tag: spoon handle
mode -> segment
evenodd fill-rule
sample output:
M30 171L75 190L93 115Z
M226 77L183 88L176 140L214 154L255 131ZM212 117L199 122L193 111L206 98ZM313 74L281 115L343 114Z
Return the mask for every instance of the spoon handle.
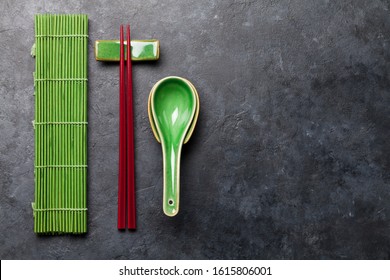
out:
M168 216L174 216L178 213L179 209L180 185L180 159L181 155L182 143L178 144L168 143L162 143L163 154L164 174L164 180L163 203L163 207L164 213Z

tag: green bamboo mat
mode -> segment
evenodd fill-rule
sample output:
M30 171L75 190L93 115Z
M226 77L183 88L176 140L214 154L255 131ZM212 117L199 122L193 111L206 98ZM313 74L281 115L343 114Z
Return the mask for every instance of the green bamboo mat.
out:
M35 200L33 204L34 218L34 232L47 234L70 233L78 234L87 232L87 79L88 19L86 15L55 15L46 14L35 16L35 71L34 75L35 93Z

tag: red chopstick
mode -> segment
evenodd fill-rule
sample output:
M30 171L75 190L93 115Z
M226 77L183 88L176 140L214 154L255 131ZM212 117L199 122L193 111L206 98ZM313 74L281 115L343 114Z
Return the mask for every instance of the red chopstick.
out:
M125 92L125 88L124 47L124 43L123 24L120 27L120 79L119 92L120 90L119 103L120 110L119 117L119 162L118 185L118 223L117 225L118 229L125 229L126 225L126 160L126 121Z
M127 25L127 79L127 94L126 98L127 108L126 114L127 118L126 126L127 124L127 191L127 225L128 229L136 229L136 218L135 195L135 175L134 152L134 136L133 117L133 113L132 72L131 49L130 31L130 27L131 26Z

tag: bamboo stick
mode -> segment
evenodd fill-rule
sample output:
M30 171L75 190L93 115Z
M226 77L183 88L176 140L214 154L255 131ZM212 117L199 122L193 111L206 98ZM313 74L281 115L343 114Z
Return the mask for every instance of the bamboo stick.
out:
M54 209L58 209L58 183L59 175L58 173L59 169L58 164L59 134L58 130L59 124L57 124L58 120L58 115L59 111L58 106L59 99L58 92L59 80L52 81L54 89L53 94L54 106L53 111L53 117L55 124L52 125L54 133L54 156L53 160L56 167L52 167L53 171L54 179L53 189L54 199L53 198ZM53 37L54 46L54 50L53 71L56 80L58 77L58 65L59 67L58 58L58 37ZM57 215L58 211L53 209L52 213L53 223L53 232L58 232L57 225ZM54 35L57 35L58 17L54 15L54 32L53 30Z
M45 208L49 209L52 207L51 202L51 188L53 181L52 171L49 167L47 170L49 179L48 180L49 182L46 189L47 193L45 199ZM48 132L48 138L47 140L48 144L47 163L52 166L52 155L53 153L52 148L52 144L53 134L51 125L45 125ZM48 44L48 52L49 56L48 65L48 78L52 80L52 58L53 48L52 41L50 37L47 38ZM51 96L52 88L52 82L48 82L48 93L47 91L48 101L47 117L45 120L46 122L50 121L51 117L52 105L52 94ZM51 232L51 215L50 211L46 211L47 225L46 231ZM48 31L47 35L51 35L52 17L48 16L47 24L46 27Z
M74 123L74 97L75 93L74 91L75 85L75 81L73 80L70 82L72 90L70 93L70 104L71 108L70 113L70 121ZM74 170L70 169L71 178L70 195L70 208L73 209L75 208L74 201L74 195L75 195L74 191L75 181ZM70 141L71 151L70 164L73 165L75 164L74 159L74 127L70 125ZM74 37L70 37L71 43L71 51L73 54L71 57L71 68L70 66L71 71L70 73L74 75L75 55L74 57L75 50ZM70 232L74 233L74 211L70 211L71 216L70 227ZM74 24L74 15L71 15L71 28L70 33L75 35Z
M84 47L83 45L84 55L83 60L84 66L84 70L83 77L86 79L88 75L88 42L86 38L84 38ZM84 85L84 98L83 115L83 119L86 123L88 120L87 114L88 102L88 95L87 97L88 87L86 80L83 85ZM84 132L83 155L83 163L85 166L88 164L87 157L87 145L88 141L87 136L87 127L85 124L84 128ZM84 25L83 34L88 34L88 19L86 15L84 15ZM87 192L86 187L84 188L83 207L85 210L87 207ZM84 174L83 181L83 186L87 186L87 168L84 168L83 173ZM87 232L87 211L84 211L84 227L83 232Z
M64 172L65 180L64 189L65 187L64 194L64 207L65 209L69 208L68 198L69 196L68 190L69 188L69 169L65 167ZM65 108L64 113L64 117L63 121L66 122L68 121L69 107L68 103L69 93L69 83L65 81L65 86L64 90L65 96L64 106ZM69 40L64 40L65 49L64 52L65 68L63 74L64 78L68 78L68 73L69 69L68 65L69 61ZM68 164L69 160L68 159L68 150L69 152L68 145L69 141L68 140L68 126L64 126L64 142L65 140L64 149L64 164ZM68 232L69 211L64 211L64 215L66 220L64 227L64 232ZM68 17L64 17L64 33L68 35Z
M52 118L53 100L52 92L53 90L53 83L50 81L47 82L48 86L47 97L48 99L47 114L45 122L50 122ZM53 164L53 128L49 125L45 125L49 135L48 139L47 139L49 147L47 157L47 162L49 166ZM52 206L51 202L53 179L53 172L51 168L46 168L49 175L49 183L47 187L47 194L45 198L46 200L46 208L50 209ZM53 47L53 43L51 37L46 38L48 42L49 58L48 64L49 66L48 71L48 75L49 79L53 79L52 70L53 66L52 65ZM47 231L51 232L52 224L52 213L49 211L46 212L47 218ZM52 35L51 29L53 24L52 21L52 17L48 15L47 25L48 35Z
M40 97L41 90L41 86L39 82L38 83L34 81L35 106L35 121L38 122L40 121L41 95ZM36 151L35 162L34 160L35 167L39 166L40 162L41 154L42 150L40 145L41 145L40 137L41 129L39 126L34 126L35 131L34 142ZM35 181L35 193L37 197L35 201L34 207L40 207L39 203L40 189L41 177L40 179L41 174L40 170L34 167ZM40 59L37 59L36 64L35 77L40 77L40 68L41 64ZM34 227L34 231L39 232L38 222L39 220L39 215L35 212ZM35 15L35 34L39 34L40 30L40 25L38 21L38 17L39 16ZM40 40L36 40L36 56L40 58L40 52L41 44Z
M80 99L81 95L80 88L80 81L76 82L77 93L75 97L76 103L76 121L80 123ZM79 174L80 167L75 168L76 180L77 184L76 185L76 208L81 208L79 203L80 197L80 186L81 188L80 179L80 172ZM80 166L80 140L81 140L79 131L81 125L79 124L75 126L77 138L76 147L76 164ZM80 66L80 37L76 37L76 47L77 51L76 56L76 77L80 77L79 64ZM75 212L77 219L76 228L76 232L80 232L81 223L80 218L80 210ZM79 16L76 16L76 33L81 34L79 27L80 23Z
M66 106L66 86L67 82L63 79L60 83L60 94L59 98L61 98L60 115L59 122L65 122ZM66 208L65 202L66 196L66 173L67 168L60 168L61 178L60 191L59 208L62 209ZM64 157L64 151L66 143L65 135L66 125L60 125L61 136L60 137L60 164L66 166L66 161ZM66 60L65 47L66 41L62 39L60 41L61 48L60 46L61 68L61 74L59 75L61 78L65 78ZM61 220L60 232L65 232L66 214L64 210L59 211L59 216ZM66 34L64 28L64 17L62 14L60 17L60 36Z
M57 168L57 174L56 193L57 191L56 200L56 209L60 209L60 204L61 194L60 190L62 181L62 172L63 168L61 168L61 143L62 145L61 136L62 136L61 132L61 128L64 125L58 124L56 125L57 129L57 161L58 167ZM57 71L57 78L61 78L62 68L61 70L62 65L61 60L61 43L62 39L60 37L60 31L61 25L59 16L57 16L57 35L59 35L57 38L57 64L58 62ZM62 122L61 115L61 101L62 81L58 80L56 83L57 87L56 100L57 98L57 122ZM60 211L61 210L56 210L56 232L60 232L61 217L60 216Z
M43 152L43 156L41 162L41 166L47 163L47 127L42 125L41 130L42 142L41 144ZM43 101L43 105L41 109L42 118L41 121L44 122L45 120L47 109L47 82L44 80L41 82L43 86L43 90L40 94ZM47 180L47 169L42 167L43 180L41 188L40 206L41 207L37 209L44 209L45 205L45 199ZM41 57L42 61L41 68L41 74L39 78L43 79L45 71L44 72L45 65L47 62L47 58L46 60L47 54L46 50L47 48L47 41L45 37L39 37L42 42L42 49ZM40 211L40 224L41 232L46 232L46 213ZM40 17L41 31L40 35L46 34L46 25L44 21L45 19L44 17Z

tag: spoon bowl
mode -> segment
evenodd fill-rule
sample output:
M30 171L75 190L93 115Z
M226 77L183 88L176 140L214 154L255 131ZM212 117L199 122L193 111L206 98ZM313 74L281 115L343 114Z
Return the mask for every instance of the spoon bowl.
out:
M188 141L192 134L199 114L199 97L195 88L188 80L180 77L171 76L163 79L156 83L150 93L148 103L148 111L150 123L155 137L162 147L164 176L163 205L164 213L168 216L174 216L178 213L179 209L180 179L180 161L182 145Z
M199 114L200 105L199 96L196 89L195 88L192 83L187 80L183 78L173 76L171 77L166 77L169 78L179 78L184 80L188 82L188 84L192 87L194 92L196 95L197 102L196 103L196 110L195 115L188 131L186 136L184 140L184 145L188 142L192 135L198 118ZM148 112L149 120L152 130L154 136L158 143L162 143L161 142L152 114L151 107L151 100L152 94L149 94L148 103ZM152 93L155 89L155 88L158 84L157 82L153 87L151 91Z

